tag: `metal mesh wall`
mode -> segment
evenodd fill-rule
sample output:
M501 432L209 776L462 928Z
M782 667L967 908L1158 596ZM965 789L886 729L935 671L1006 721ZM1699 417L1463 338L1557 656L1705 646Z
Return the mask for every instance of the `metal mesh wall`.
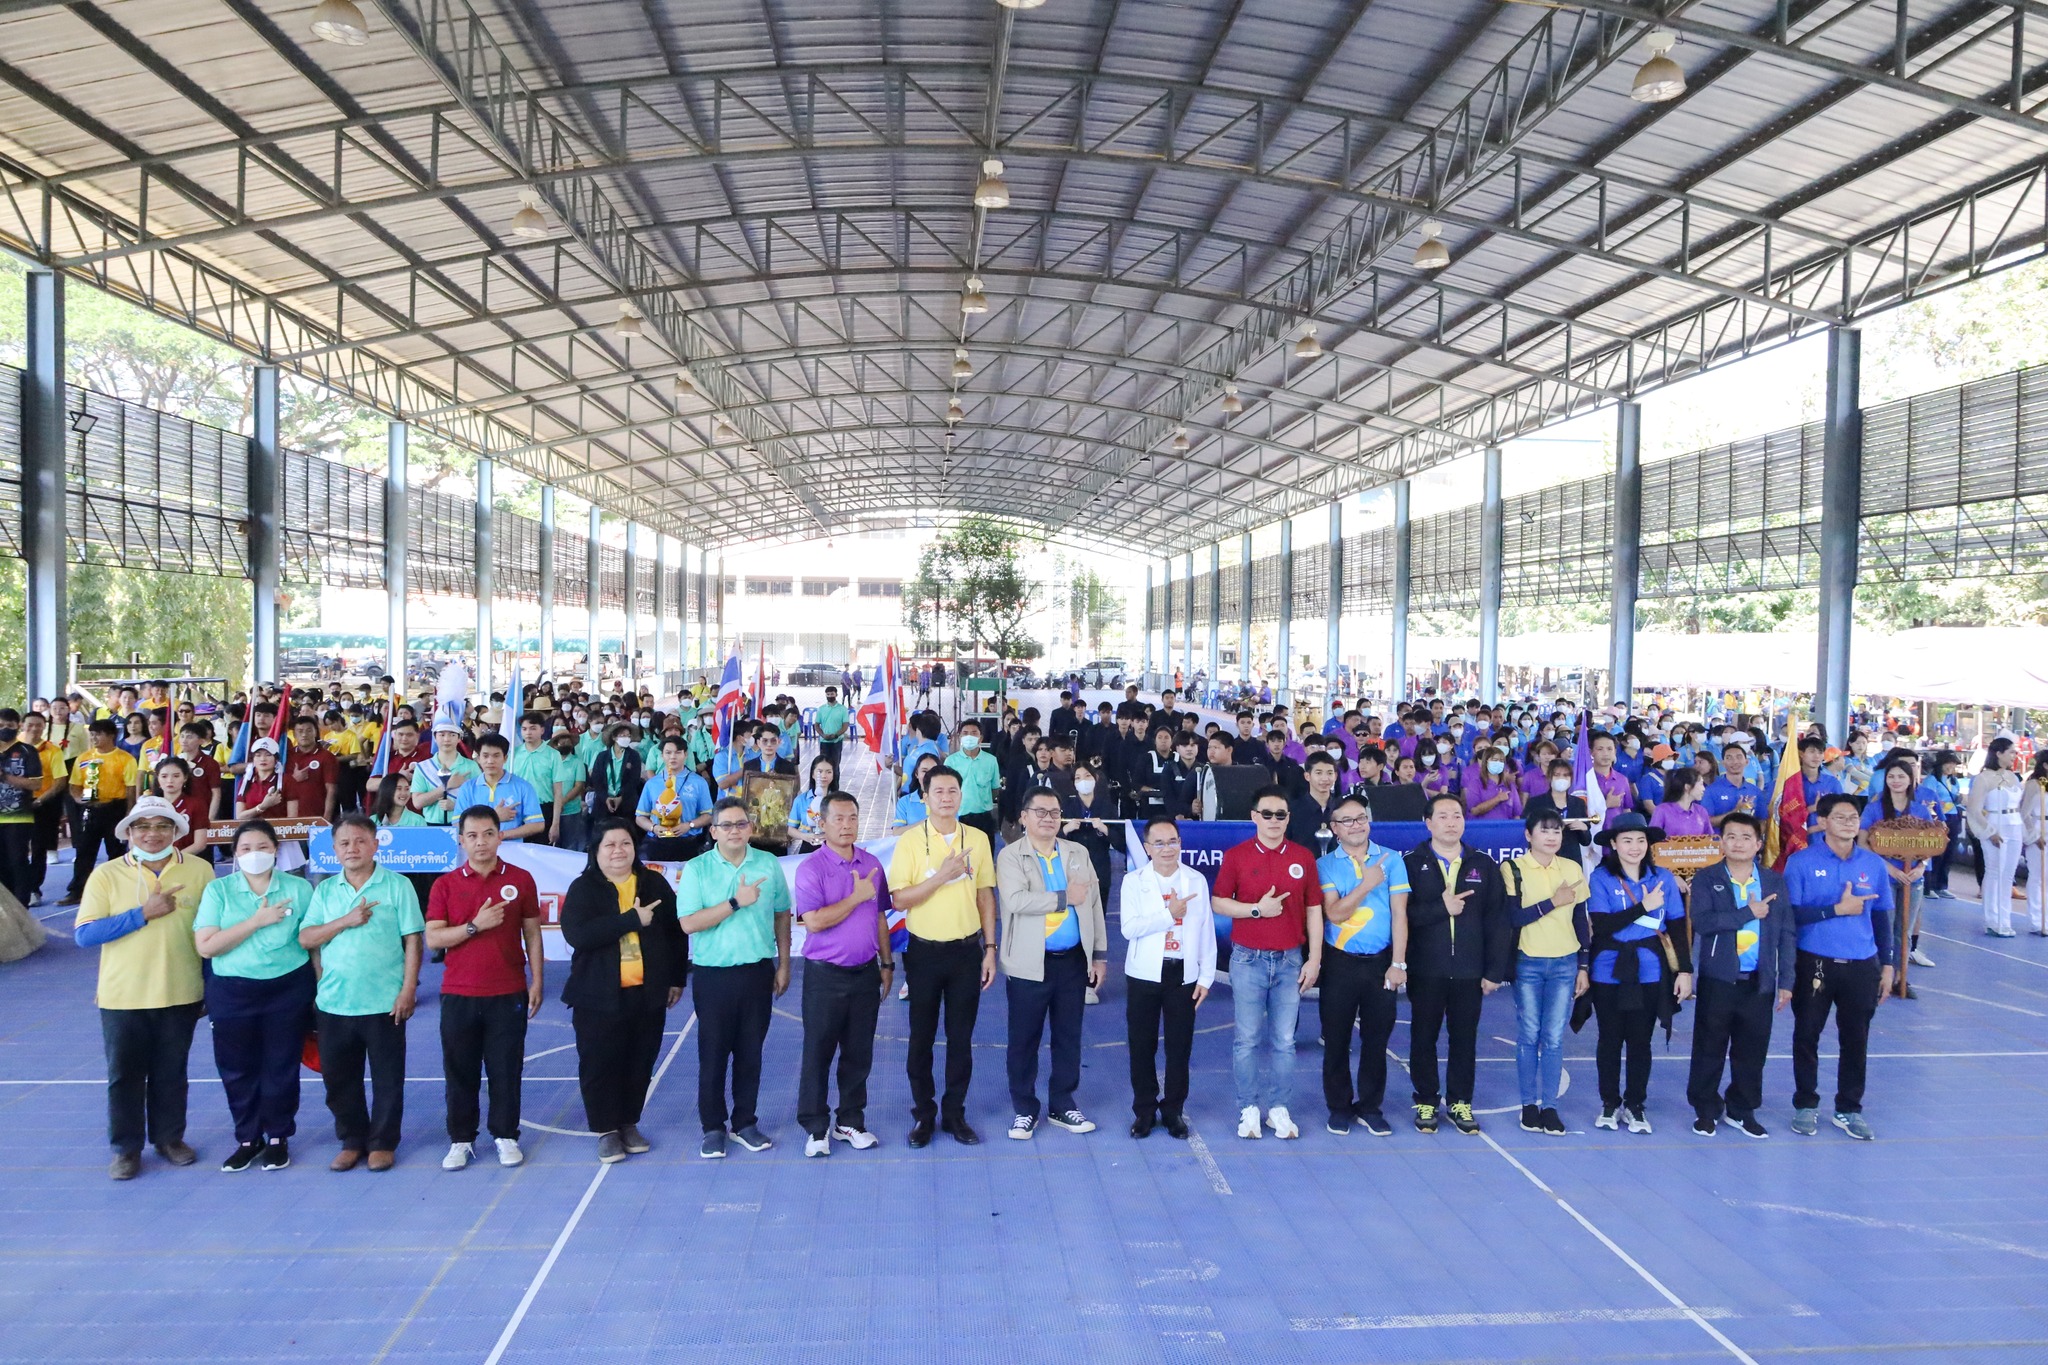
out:
M657 565L651 552L636 557L634 564L634 608L641 619L651 624L656 614L656 604L654 588Z
M1391 527L1382 527L1345 537L1343 548L1343 591L1342 614L1346 616L1384 614L1392 610L1393 532Z
M282 559L284 576L294 581L379 589L384 583L384 476L297 451L285 451L283 465Z
M1198 630L1205 631L1210 620L1210 606L1216 591L1215 577L1206 567L1194 576L1193 583L1193 597L1192 618Z
M413 591L473 597L475 585L475 499L455 496L433 489L413 489L408 496L412 512L408 545L408 582Z
M239 524L246 518L248 446L243 436L83 389L66 390L67 407L95 419L88 434L68 433L67 474L71 482L69 537L74 555L126 567L247 577L246 541Z
M1595 478L1538 490L1505 500L1503 532L1503 601L1532 604L1604 597L1609 593L1612 547L1610 478Z
M624 611L626 604L626 592L624 556L623 548L610 545L600 545L600 608Z
M1480 509L1476 504L1412 523L1411 531L1411 607L1415 609L1476 609L1479 598L1478 580Z
M1325 617L1328 609L1329 561L1327 541L1320 541L1296 549L1293 585L1293 612L1295 619Z
M1235 627L1241 623L1243 604L1243 565L1227 562L1222 565L1218 584L1220 614L1223 625L1227 628Z
M21 461L17 458L0 458L0 554L19 557L24 552L19 538L21 527ZM0 451L11 453L21 451L21 390L24 373L9 367L0 367Z
M586 609L588 586L588 538L583 534L562 529L558 525L554 539L554 561L557 610L575 611Z
M540 522L536 519L497 506L492 519L492 555L495 592L499 597L523 601L538 602L540 594L539 567ZM561 590L558 578L556 600L561 601ZM557 561L559 565L560 540L557 532Z

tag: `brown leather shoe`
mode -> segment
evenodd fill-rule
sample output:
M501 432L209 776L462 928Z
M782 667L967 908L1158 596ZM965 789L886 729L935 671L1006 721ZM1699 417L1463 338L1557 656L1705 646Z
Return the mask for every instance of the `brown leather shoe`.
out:
M160 1155L173 1166L183 1167L195 1164L197 1160L197 1151L181 1140L159 1145L157 1149Z
M330 1171L343 1172L354 1169L362 1159L362 1153L355 1149L344 1148L336 1154L330 1163Z
M111 1159L108 1171L110 1179L117 1181L133 1180L140 1173L141 1163L139 1153L116 1153Z
M395 1164L395 1153L391 1151L372 1151L368 1154L367 1163L368 1169L373 1172L383 1172L392 1169Z

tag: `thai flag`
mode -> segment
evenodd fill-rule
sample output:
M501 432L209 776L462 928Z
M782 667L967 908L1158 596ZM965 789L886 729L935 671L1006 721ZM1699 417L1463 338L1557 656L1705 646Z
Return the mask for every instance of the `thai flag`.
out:
M1594 771L1590 745L1590 716L1582 709L1573 760L1574 766L1573 791L1583 796L1586 806L1590 830L1597 831L1604 828L1606 812L1605 795ZM1588 853L1590 857L1594 846L1588 845Z
M287 681L282 687L278 701L278 708L267 736L279 744L277 771L280 775L285 772L290 748L292 685ZM252 740L253 700L249 719L245 719L242 734L240 761L247 763L248 746ZM235 794L240 797L250 769L245 767L235 785Z
M867 747L875 754L878 766L885 766L887 754L893 752L894 698L889 685L890 675L886 666L876 668L867 695L855 716Z
M721 748L729 744L732 727L744 703L742 673L737 644L724 664L718 692L713 705L713 716L716 742Z
M512 668L504 705L500 714L498 727L500 733L510 738L518 735L518 721L523 712L523 689L522 666L515 662Z
M880 753L893 754L897 747L907 716L905 697L901 679L899 659L894 646L890 645L886 649L883 666L887 676L887 707L881 734Z
M378 743L368 776L372 778L384 778L389 772L391 745L391 727L395 712L395 686L394 695L388 697Z

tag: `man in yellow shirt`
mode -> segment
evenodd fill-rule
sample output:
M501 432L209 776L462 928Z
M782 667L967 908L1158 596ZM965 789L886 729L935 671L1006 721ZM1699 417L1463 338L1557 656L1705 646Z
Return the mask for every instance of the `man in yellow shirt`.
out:
M322 714L319 726L321 742L336 756L337 815L358 810L367 772L367 756L362 749L359 732L339 710L327 710Z
M146 1138L173 1165L190 1166L197 1155L184 1141L187 1107L187 1060L205 991L194 937L194 918L205 889L213 879L210 864L175 850L175 841L190 831L185 817L160 797L144 797L118 823L113 837L131 841L129 853L97 867L86 881L73 936L80 947L100 949L97 992L108 1075L108 1135L114 1153L108 1172L115 1181L132 1179L140 1172L140 1153Z
M79 905L89 877L104 850L108 858L120 858L125 851L118 830L136 790L140 770L132 757L118 747L119 723L110 719L97 719L88 727L92 744L72 763L69 777L75 869L68 890L59 905Z
M910 1028L906 1065L913 1099L913 1125L907 1145L919 1149L930 1143L935 1119L961 1145L977 1145L981 1139L964 1117L972 1071L972 1039L980 993L994 982L997 960L994 860L987 835L959 819L962 790L959 775L943 765L926 772L924 796L929 818L902 831L892 856L888 877L892 901L906 912L909 941L904 953ZM933 1053L943 1005L947 1038L946 1084L942 1105L934 1103Z

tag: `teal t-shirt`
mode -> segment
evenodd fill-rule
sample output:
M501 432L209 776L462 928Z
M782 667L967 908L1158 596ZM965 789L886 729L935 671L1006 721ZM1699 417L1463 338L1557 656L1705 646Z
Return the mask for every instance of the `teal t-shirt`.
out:
M510 771L525 779L534 789L542 803L552 804L554 800L554 786L559 781L566 787L571 780L561 776L561 757L552 747L544 742L537 750L530 750L521 742L514 745L508 759Z
M214 974L257 980L277 979L308 963L310 955L298 944L298 935L313 892L308 881L288 873L273 872L264 898L274 902L284 899L289 907L282 921L259 929L231 950L210 960ZM193 928L233 928L255 913L260 899L239 871L216 879L205 888Z
M444 785L448 785L451 795L469 780L479 775L482 770L472 759L458 757L449 772L443 773L436 758L424 759L412 768L411 794L427 794ZM422 811L409 807L399 823L405 825L448 825L461 807L445 808L437 803Z
M834 703L820 706L814 713L814 722L818 736L822 741L833 742L845 739L850 712L846 706Z
M344 930L320 949L320 973L315 1006L325 1013L347 1016L381 1015L393 1009L404 978L406 935L424 933L424 919L415 889L404 876L379 867L359 889L349 885L345 875L328 876L314 889L301 927L323 925L346 916L363 897L370 902L371 918L367 923Z
M678 886L677 913L682 918L732 899L741 878L760 887L760 894L752 905L743 907L716 926L689 936L691 964L698 967L724 967L744 965L777 956L773 917L791 912L789 887L776 857L752 846L736 868L715 847L685 864Z
M1000 768L995 758L984 749L970 756L963 751L956 752L946 758L944 765L961 775L962 797L959 813L963 815L981 814L993 810L995 793L1000 784Z
M579 751L564 755L557 751L559 780L565 792L588 781L588 764ZM565 800L560 815L577 815L583 812L583 797L579 795Z

